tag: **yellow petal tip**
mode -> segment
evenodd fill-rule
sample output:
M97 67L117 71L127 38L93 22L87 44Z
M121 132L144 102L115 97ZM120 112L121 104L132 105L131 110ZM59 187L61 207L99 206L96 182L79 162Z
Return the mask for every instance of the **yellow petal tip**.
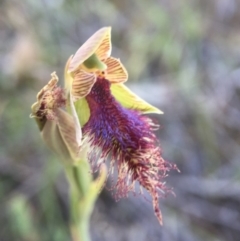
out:
M157 108L150 104L145 101L135 94L123 84L121 83L117 84L112 84L111 87L111 91L117 101L119 101L125 108L137 110L144 114L152 113L159 114L163 114L163 112Z

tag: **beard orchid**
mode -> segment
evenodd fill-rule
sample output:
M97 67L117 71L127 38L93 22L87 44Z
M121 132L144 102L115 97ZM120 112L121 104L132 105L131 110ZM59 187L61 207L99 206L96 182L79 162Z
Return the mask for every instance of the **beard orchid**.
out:
M158 202L160 198L166 195L171 189L165 186L165 178L171 169L178 169L175 165L167 162L163 159L160 146L157 138L154 132L159 127L145 114L149 113L162 114L163 112L148 103L129 90L124 84L128 78L128 73L120 60L111 56L111 27L106 27L99 30L89 38L67 62L65 69L65 97L58 98L59 94L61 97L63 92L50 89L51 96L57 96L54 101L61 104L51 104L50 112L42 110L47 106L43 105L38 95L38 102L33 105L32 112L32 116L39 118L39 114L44 115L47 122L51 122L55 120L54 129L58 128L61 137L73 159L81 154L83 150L94 171L98 170L104 163L109 162L109 174L116 175L116 181L112 182L111 189L117 199L127 196L129 192L137 192L136 188L138 185L140 193L144 193L144 189L151 195L155 215L162 225L162 217ZM70 106L71 115L60 110L63 104ZM54 144L52 149L57 149L62 148ZM66 98L66 104L62 99Z
M136 183L140 184L140 192L143 193L142 188L146 189L151 196L155 213L161 225L162 223L162 216L158 204L159 197L162 197L169 189L165 186L164 179L167 175L168 171L176 166L169 163L164 160L161 155L161 150L156 135L152 132L159 127L148 117L144 114L149 113L163 114L160 110L146 102L132 92L123 84L128 78L127 72L120 60L110 56L111 52L111 27L106 27L99 30L86 41L78 50L75 55L70 57L66 66L66 85L69 91L70 99L75 101L73 113L77 113L80 122L83 139L89 148L88 153L88 159L96 169L109 159L110 161L109 173L113 173L115 167L117 171L117 180L111 187L117 199L124 197L131 191L135 192Z

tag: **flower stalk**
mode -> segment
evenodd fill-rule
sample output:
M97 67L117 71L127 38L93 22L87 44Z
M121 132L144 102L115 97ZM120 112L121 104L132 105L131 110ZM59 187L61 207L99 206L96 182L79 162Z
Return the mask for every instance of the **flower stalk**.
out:
M93 181L92 175L89 175L90 169L89 163L85 161L80 161L77 166L71 166L65 168L66 174L70 187L70 228L73 240L74 241L90 241L89 227L89 223L90 219L94 206L95 202L102 187L105 181L106 177L106 168L103 168L97 180Z
M69 184L70 188L69 192L70 202L70 229L73 241L90 241L89 228L89 221L92 209L94 205L90 202L86 202L88 194L91 181L91 175L86 175L89 171L88 163L81 160L78 166L70 166L65 168L66 174ZM84 176L87 179L83 179Z

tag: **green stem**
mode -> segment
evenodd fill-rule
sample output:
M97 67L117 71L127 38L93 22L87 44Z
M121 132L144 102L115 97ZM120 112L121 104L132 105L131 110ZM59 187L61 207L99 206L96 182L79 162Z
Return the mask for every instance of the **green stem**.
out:
M68 179L70 187L70 217L71 215L70 225L73 241L91 241L89 230L89 223L90 219L94 206L96 200L106 180L107 174L107 169L104 164L100 170L98 178L94 181L90 172L90 164L86 161L78 161L77 166L70 165L65 167L67 179Z
M70 188L70 213L71 217L70 224L73 241L90 241L89 226L89 222L90 218L93 208L95 200L89 200L91 190L90 190L92 179L92 177L89 172L89 163L81 160L77 166L66 166L66 174L69 182Z

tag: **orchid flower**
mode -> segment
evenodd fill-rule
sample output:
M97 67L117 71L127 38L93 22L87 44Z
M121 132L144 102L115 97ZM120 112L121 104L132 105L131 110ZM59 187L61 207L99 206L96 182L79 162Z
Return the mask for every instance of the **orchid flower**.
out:
M128 75L126 70L119 59L111 57L111 27L106 27L99 30L89 38L67 62L65 70L65 84L72 113L74 120L76 132L76 139L80 149L86 147L88 160L92 165L93 170L98 170L99 167L108 160L110 160L109 173L113 174L115 169L117 170L117 180L112 185L111 189L117 199L127 196L129 192L137 192L136 187L138 182L140 189L140 193L143 193L143 189L147 190L151 196L155 214L161 225L162 223L162 216L158 204L159 198L164 196L171 190L165 186L164 180L170 170L177 167L167 162L162 158L161 151L157 138L153 131L159 127L145 114L150 113L162 114L163 112L143 100L127 88L123 83L127 81Z

